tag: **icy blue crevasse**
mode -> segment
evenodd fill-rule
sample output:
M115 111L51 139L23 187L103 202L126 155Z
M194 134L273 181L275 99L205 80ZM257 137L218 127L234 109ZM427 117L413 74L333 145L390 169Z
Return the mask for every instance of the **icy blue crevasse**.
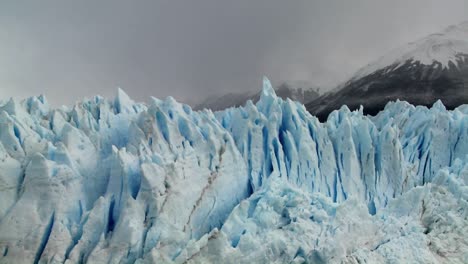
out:
M413 253L414 261L431 262L431 252L444 251L441 235L430 230L443 230L444 226L428 227L439 210L451 211L454 226L453 239L458 239L463 247L467 242L458 236L466 224L466 165L468 150L468 111L465 105L448 112L439 101L431 108L415 107L404 102L392 102L375 117L363 116L362 111L352 112L345 106L331 114L326 123L321 123L298 103L277 97L266 77L260 100L256 105L249 101L245 106L214 113L208 110L196 112L170 98L163 100L153 98L148 105L133 102L120 88L114 101L96 97L76 104L70 108L51 109L44 97L32 97L21 102L10 100L0 106L0 253L0 262L78 263L191 262L214 262L224 256L224 262L249 261L242 256L256 256L258 261L330 262L333 255L340 259L391 259L390 253L399 241L419 243L430 240L439 248L423 246L419 257ZM404 212L396 204L406 202L413 207ZM407 225L392 217L408 214ZM444 253L455 260L468 256ZM440 198L445 202L439 205L427 204ZM377 226L383 225L388 228L379 234ZM355 242L345 240L354 234ZM401 226L404 231L394 231Z
M349 195L378 207L384 207L388 200L411 188L431 181L436 172L444 167L450 166L456 158L462 159L467 152L468 137L467 116L459 110L447 111L439 101L430 109L421 106L415 107L405 102L390 102L384 111L374 117L363 116L361 111L352 112L345 106L331 114L326 123L321 123L307 112L301 104L276 97L268 81L264 80L264 88L257 106L249 103L244 107L230 109L217 113L217 117L223 125L232 135L245 160L251 162L250 181L255 191L263 180L271 175L280 175L300 187L311 192L319 192L328 196L339 202L345 200ZM267 127L267 134L262 130Z
M135 103L120 89L116 100L108 101L98 97L78 103L70 109L51 110L47 115L35 115L27 102L38 100L30 99L19 103L12 101L1 107L1 131L2 175L2 196L0 222L2 249L8 248L8 253L3 259L8 262L24 261L29 262L39 259L43 262L63 262L67 259L72 263L81 261L112 262L116 261L133 262L155 248L171 259L189 239L197 239L214 228L220 227L235 205L250 194L247 177L247 171L231 137L217 122L213 115L208 113L193 113L191 109L169 98L163 102L155 98L149 106ZM46 227L52 213L54 213L54 224L48 236L41 233ZM56 248L58 242L52 242L60 236L60 247ZM42 237L48 237L48 242L42 243Z
M434 178L434 182L413 188L394 199L390 199L386 207L382 208L374 215L368 214L366 205L353 197L341 203L334 203L328 198L319 193L312 193L300 189L278 178L272 178L264 188L239 204L227 220L220 231L215 230L202 239L196 242L195 250L186 249L183 254L194 263L216 263L221 257L224 263L353 263L384 263L390 261L398 263L464 263L468 258L466 251L468 244L466 236L468 207L466 201L468 188L466 184L468 172L467 160L457 159L453 166L441 170Z

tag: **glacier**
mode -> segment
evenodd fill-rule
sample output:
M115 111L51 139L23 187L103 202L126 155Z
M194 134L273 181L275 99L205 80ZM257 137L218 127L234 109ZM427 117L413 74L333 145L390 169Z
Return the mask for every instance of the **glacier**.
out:
M255 105L249 100L245 106L212 113L210 110L195 111L169 97L165 101L154 98L147 104L135 102L119 88L115 101L97 96L77 103L72 107L51 108L43 95L19 101L11 99L0 103L0 263L353 263L468 263L468 104L448 112L439 100L432 107L414 106L402 101L390 102L377 116L365 116L362 109L352 112L345 106L331 114L325 123L310 115L302 104L277 97L269 81L265 77L260 99Z

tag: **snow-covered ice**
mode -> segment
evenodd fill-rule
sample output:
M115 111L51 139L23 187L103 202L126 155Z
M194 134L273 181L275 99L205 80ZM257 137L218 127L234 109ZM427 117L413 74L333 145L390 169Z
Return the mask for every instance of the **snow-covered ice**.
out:
M69 108L52 109L42 95L21 101L3 101L0 108L0 263L323 263L468 263L468 109L466 105L449 112L439 101L430 109L398 101L389 103L376 117L364 116L362 110L352 112L345 106L331 114L326 123L321 123L299 103L277 97L266 77L261 97L256 105L249 101L245 106L214 113L208 110L197 112L169 97L165 101L153 98L149 104L136 103L119 88L115 101L98 97L80 102Z

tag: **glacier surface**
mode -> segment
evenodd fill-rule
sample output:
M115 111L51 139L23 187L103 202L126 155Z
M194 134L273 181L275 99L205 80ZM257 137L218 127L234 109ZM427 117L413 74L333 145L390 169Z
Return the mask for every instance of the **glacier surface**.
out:
M195 111L169 97L165 101L153 98L149 104L134 103L121 89L113 101L98 96L78 103L70 108L51 109L43 95L20 101L10 100L0 104L0 263L335 263L468 263L468 108L465 104L450 112L439 101L430 109L398 101L389 103L376 117L364 116L361 110L352 112L345 106L331 114L326 123L321 123L299 103L277 97L266 77L260 100L255 106L250 100L245 106L214 113L208 110Z

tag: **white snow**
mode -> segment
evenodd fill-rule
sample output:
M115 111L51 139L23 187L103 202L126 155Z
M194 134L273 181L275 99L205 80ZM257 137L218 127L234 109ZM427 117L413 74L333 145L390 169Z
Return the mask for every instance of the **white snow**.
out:
M346 107L332 113L327 123L321 123L299 103L277 97L266 77L260 100L255 106L250 100L245 107L233 108L214 114L208 110L197 112L171 98L164 100L153 98L149 105L136 103L119 89L115 101L98 97L78 103L71 108L51 109L44 97L33 97L21 102L11 100L0 107L0 263L332 263L379 263L383 262L438 263L467 263L468 253L468 105L448 112L440 101L430 109L398 101L389 103L381 113L372 118L363 115L361 110L352 112Z
M464 56L468 56L468 20L457 25L450 26L440 33L432 34L416 41L407 44L394 50L362 68L352 77L352 81L358 79L373 73L378 70L384 69L388 67L395 69L403 65L408 61L425 65L431 65L436 62L435 67L449 68L451 63L455 68L459 62L463 62L465 58Z

